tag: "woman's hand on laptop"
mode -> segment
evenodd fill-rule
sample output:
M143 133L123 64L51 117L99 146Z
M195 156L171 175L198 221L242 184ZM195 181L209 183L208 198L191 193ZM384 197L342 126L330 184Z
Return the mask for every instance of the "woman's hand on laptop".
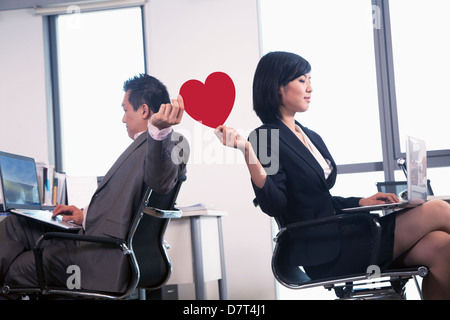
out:
M71 221L76 224L81 225L82 225L84 219L83 210L76 207L72 205L71 206L63 205L57 205L53 211L53 218L54 218L59 215L62 215L62 220L65 221Z
M364 198L359 201L359 205L362 206L374 205L390 203L398 203L399 201L398 197L394 194L388 193L382 193L380 192L368 198Z

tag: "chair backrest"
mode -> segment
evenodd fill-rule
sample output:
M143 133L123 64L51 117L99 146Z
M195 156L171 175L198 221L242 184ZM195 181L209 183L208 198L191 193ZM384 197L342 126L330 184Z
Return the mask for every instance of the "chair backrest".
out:
M277 281L286 287L292 288L298 286L311 280L303 270L298 266L293 266L288 263L288 251L286 246L281 245L277 243L274 249L272 257L272 271Z
M137 261L139 276L139 281L137 287L142 288L155 289L160 287L169 279L171 272L171 263L164 244L164 233L169 223L170 219L166 218L159 218L143 213L144 206L167 210L174 210L176 201L182 183L187 179L184 176L179 178L178 182L171 191L166 194L157 194L148 188L145 193L138 213L133 221L129 235L128 244L133 251Z

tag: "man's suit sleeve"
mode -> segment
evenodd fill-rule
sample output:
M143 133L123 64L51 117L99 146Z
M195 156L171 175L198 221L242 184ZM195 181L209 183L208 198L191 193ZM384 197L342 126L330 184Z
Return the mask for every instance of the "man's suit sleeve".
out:
M185 137L177 133L172 131L164 140L155 140L147 132L147 145L146 156L144 166L145 177L144 178L146 183L154 192L162 194L169 192L175 185L179 177L186 175L186 165L189 155L189 145Z

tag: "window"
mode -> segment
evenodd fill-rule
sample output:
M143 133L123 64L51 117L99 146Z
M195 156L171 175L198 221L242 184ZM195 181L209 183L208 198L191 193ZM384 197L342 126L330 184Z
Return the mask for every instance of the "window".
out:
M376 183L384 180L383 172L379 171L377 172L372 172L356 173L340 175L336 182L335 186L330 191L333 195L345 197L366 197L375 194L377 191Z
M400 140L400 150L396 150L397 154L405 152L405 136L409 135L426 140L428 155L428 168L427 172L434 192L438 195L449 194L450 190L448 182L450 175L450 145L448 137L450 132L448 128L448 111L450 107L450 99L448 95L450 64L448 57L450 53L450 49L447 44L447 34L450 29L450 23L446 14L450 9L450 2L443 0L433 0L427 1L425 6L423 1L413 0L407 2L392 0L389 3L392 39L392 45L396 95L396 107L398 115L398 136Z
M74 19L74 15L60 15L53 20L56 33L57 62L58 77L62 158L62 168L68 175L83 176L103 176L118 157L131 142L127 134L125 126L122 122L123 110L121 106L124 93L122 88L124 81L137 74L145 72L142 18L140 6L130 8L81 13Z
M376 181L384 181L382 168L377 170L366 170L374 172L361 173L361 165L352 166L352 164L374 163L382 161L382 155L376 69L373 33L372 7L370 1L352 0L345 1L325 0L318 1L296 0L259 0L260 18L260 31L262 54L272 51L288 51L296 53L307 59L312 64L312 79L313 93L310 108L306 113L297 115L298 121L321 135L338 165L350 164L344 167L349 174L340 175L331 193L337 196L368 196L377 192ZM299 292L295 293L277 285L278 297L282 299L314 298L312 291L308 291L308 297ZM324 293L320 290L317 297L324 299ZM330 294L331 300L334 294Z
M335 160L339 164L346 164L382 161L382 157L375 64L371 2L358 0L337 1L333 0L310 1L304 0L263 0L259 2L261 27L260 35L263 54L270 51L289 51L301 55L312 64L311 72L313 92L310 108L305 114L298 114L297 121L319 133L323 138Z
M340 175L331 193L337 196L368 196L376 192L376 182L387 179L405 180L403 172L397 170L396 159L404 149L406 134L424 139L427 143L429 165L428 174L435 195L450 194L448 185L450 157L447 118L450 99L447 93L450 82L447 76L450 72L450 51L445 37L450 27L446 14L450 9L450 3L446 0L414 1L389 0L349 0L345 1L323 0L319 1L297 0L259 0L261 53L280 50L295 52L306 58L312 65L312 82L314 90L310 109L307 113L298 115L298 121L320 134L326 143L344 175ZM277 284L278 299L315 299L314 293L308 290L308 294L288 290ZM322 289L316 298L324 299Z
M450 9L450 2L446 0L431 0L427 1L413 0L408 1L392 0L389 3L391 22L395 79L397 105L399 124L399 132L401 151L405 152L404 136L409 135L426 140L428 150L450 149L448 122L448 118L450 106L450 98L448 94L450 67L450 48L447 40L450 23L448 16Z

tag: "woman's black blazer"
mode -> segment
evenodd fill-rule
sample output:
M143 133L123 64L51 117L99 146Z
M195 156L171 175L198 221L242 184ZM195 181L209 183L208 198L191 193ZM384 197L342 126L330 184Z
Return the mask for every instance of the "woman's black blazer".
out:
M263 187L259 188L253 185L257 201L262 211L275 218L280 228L290 224L329 216L340 213L342 208L358 206L360 198L351 198L335 197L330 194L330 190L335 184L337 172L336 164L322 139L319 135L296 122L332 167L332 172L325 180L324 171L312 154L289 128L280 119L273 122L265 124L256 129L250 134L249 139L258 157L268 173L268 177ZM300 237L294 250L293 243L291 249L295 251L300 250L313 253L301 259L311 260L312 265L323 261L320 252L330 247L326 243L321 246L313 244L303 247L299 244ZM339 246L336 242L338 231L337 226L329 226L318 230L313 231L317 237L320 234L335 235L333 242L334 247ZM301 261L296 261L304 264L309 262ZM333 252L333 256L339 252ZM332 250L338 251L339 248Z

